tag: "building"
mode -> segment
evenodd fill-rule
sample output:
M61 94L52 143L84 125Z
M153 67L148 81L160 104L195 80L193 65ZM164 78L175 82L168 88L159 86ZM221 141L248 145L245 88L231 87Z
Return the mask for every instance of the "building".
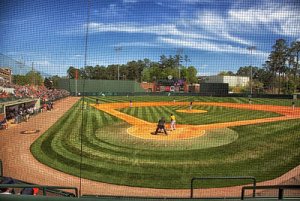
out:
M0 68L0 79L4 80L6 82L11 83L12 81L12 70L9 68Z
M248 85L249 83L249 77L243 76L221 76L215 75L217 76L210 76L202 77L201 82L204 83L228 83L229 87L244 87Z
M147 92L151 92L155 91L155 84L153 83L143 82L139 85Z

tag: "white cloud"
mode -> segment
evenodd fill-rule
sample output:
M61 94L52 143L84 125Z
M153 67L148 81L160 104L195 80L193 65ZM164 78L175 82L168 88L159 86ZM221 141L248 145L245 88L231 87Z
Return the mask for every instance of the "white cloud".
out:
M33 64L39 66L48 66L52 65L51 62L50 62L46 60L40 60L38 61L34 61Z
M137 0L123 0L123 3L137 3L139 1Z
M161 43L171 44L176 46L211 51L243 54L247 54L246 47L251 45L260 46L255 42L249 39L249 35L257 30L261 33L269 33L278 34L286 36L293 36L299 38L300 32L300 17L297 11L287 4L266 3L256 6L244 8L236 4L231 8L222 12L205 9L199 10L196 14L183 15L172 23L156 24L147 25L136 22L119 22L113 23L91 22L89 28L90 33L114 32L125 33L151 34L157 37L158 41ZM133 42L123 43L123 46L157 46L153 43ZM209 3L205 0L177 0L180 2L189 4L196 3ZM111 4L108 10L114 16L119 9L115 4ZM257 56L266 58L267 53L256 50ZM78 30L86 30L84 28L71 30L65 33L71 34L78 33ZM136 3L138 0L123 0L124 3Z
M201 64L203 65L199 65L199 67L196 68L199 69L203 70L207 68L209 66L206 64Z
M152 25L145 26L137 24L129 23L116 23L112 24L108 23L96 23L94 22L89 24L89 29L91 33L102 32L116 32L137 33L145 33L159 35L173 35L178 33L178 31L175 25L170 24Z
M115 4L110 4L108 8L104 10L106 11L101 13L103 14L101 15L105 14L107 16L117 16L118 12L119 14L119 9L117 5Z
M239 44L245 45L249 45L253 44L253 42L233 35L232 30L233 26L236 26L230 20L223 16L215 12L211 11L206 11L202 12L198 12L196 19L194 19L189 22L191 26L194 26L202 30L204 30L207 35L211 35L215 37L217 40L221 40L229 42L233 42Z
M112 24L106 23L97 23L93 22L89 24L89 29L91 33L104 32L120 32L131 33L152 34L161 36L163 35L180 36L184 38L193 38L197 39L198 38L209 39L214 40L215 38L202 34L187 30L185 30L181 31L175 24L171 24L149 25L144 25L129 23L116 23Z
M288 4L276 3L272 2L270 3L266 2L259 7L243 9L244 8L235 8L228 11L227 21L233 25L237 25L235 30L239 28L243 28L249 30L265 30L270 31L276 34L287 36L296 36L296 37L300 35L300 19L299 10L297 10L297 7L293 7Z
M29 51L13 51L5 53L10 56L12 56L16 58L17 57L25 59L33 57L45 57L45 55L39 52Z
M180 40L172 38L160 37L159 36L159 40L166 43L171 44L177 47L184 47L189 48L202 50L215 52L240 53L245 52L245 50L241 48L232 46L233 45L220 44L203 40L199 41L191 40Z
M235 46L231 45L213 42L212 41L202 40L197 41L193 40L180 40L172 38L163 37L159 37L159 41L161 41L165 43L167 43L176 47L183 47L187 48L203 50L203 51L218 52L230 53L239 54L250 55L249 51L245 48ZM253 56L266 58L268 55L268 53L258 50L257 50L253 52Z
M207 3L205 4L209 3L213 3L213 1L209 0L179 0L179 2L184 3L190 4L201 3Z
M257 45L253 42L240 36L244 34L249 34L256 31L286 36L299 37L300 33L300 15L298 14L298 10L292 7L288 4L264 3L255 7L245 8L241 8L240 6L236 6L223 13L210 10L203 10L199 11L195 18L185 22L202 30L208 35L214 36L220 40L243 45Z
M101 8L97 7L93 8L91 14L96 17L94 18L107 19L122 19L127 11L122 5L123 4L113 3Z
M155 43L143 42L124 42L120 43L116 46L127 47L159 47L159 44ZM110 46L114 47L117 45L112 45Z

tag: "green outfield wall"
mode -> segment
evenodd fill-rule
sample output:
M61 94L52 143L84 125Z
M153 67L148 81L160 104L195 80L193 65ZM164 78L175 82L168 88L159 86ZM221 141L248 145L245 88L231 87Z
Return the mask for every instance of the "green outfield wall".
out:
M76 94L76 92L81 94L90 95L100 95L103 93L107 95L112 95L115 93L119 93L117 94L124 93L130 93L145 92L145 90L141 87L139 83L135 81L123 80L82 80L66 79L64 80L60 80L58 83L58 88L65 89L69 91L73 94Z

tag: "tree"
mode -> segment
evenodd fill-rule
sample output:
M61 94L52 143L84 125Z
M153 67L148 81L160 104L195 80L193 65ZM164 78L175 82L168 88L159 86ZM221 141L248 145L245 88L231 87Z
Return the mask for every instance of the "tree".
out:
M77 71L78 74L78 78L82 77L79 75L80 73L78 69L72 66L70 66L68 70L67 71L67 72L69 79L75 79L76 75L76 69L78 72Z
M44 81L44 86L49 89L52 89L53 87L53 81L49 78L45 78Z
M21 85L25 85L29 84L29 82L28 78L24 75L13 75L12 80L14 84Z
M251 70L251 66L243 66L245 67L240 67L237 72L236 75L241 76L245 76L249 77L250 75Z
M43 78L39 72L35 71L29 71L26 75L26 80L27 78L28 82L27 84L38 85L42 85L43 83Z
M257 80L252 80L253 83L252 84L253 88L256 92L258 95L261 91L262 93L264 89L264 84L261 82Z
M43 85L43 82L44 80L40 73L36 71L30 71L25 75L13 75L13 83L17 84L18 85Z
M92 66L88 66L84 67L84 69L81 69L81 76L84 75L85 79L95 79L95 68Z
M173 59L175 64L175 67L179 68L180 67L183 60L183 56L182 58L181 54L176 54Z
M158 66L162 69L167 68L165 67L169 67L169 62L168 58L164 55L161 55L160 58L160 66Z
M256 74L255 76L258 82L263 83L263 88L266 89L271 89L272 87L273 79L272 81L273 77L273 76L272 72L269 71L265 68L262 68L258 69Z
M106 68L107 67L103 66L96 65L94 68L94 72L93 79L108 79L107 77Z
M179 78L179 69L181 74L180 78L181 77L186 78L186 77L194 83L196 73L194 67L188 68L184 68L181 64L183 57L179 54L174 56L170 55L169 57L161 54L159 62L152 62L150 59L146 58L142 60L134 61L130 61L123 65L119 66L119 70L121 79L135 80L140 82L145 81L152 82L155 77L155 80L160 79L166 79L170 75L175 78ZM74 79L76 75L76 71L78 71L78 77L86 79L101 79L114 80L118 79L117 74L118 65L113 64L106 67L97 65L95 67L91 66L87 66L79 70L71 65L67 71L69 79ZM186 55L186 59L188 59Z
M106 69L107 77L108 80L117 80L117 71L118 65L108 65Z
M169 55L169 57L164 56L166 55L161 55L160 58L160 68L164 69L165 68L177 68L177 70L180 66L181 68L182 56L178 54L173 57L172 55Z
M56 75L54 76L53 76L49 78L52 82L53 84L53 88L58 88L59 86L58 87L59 80L64 79L62 78L57 75Z
M151 64L151 60L147 58L144 58L143 63L144 61L145 68L149 68Z
M245 67L240 67L237 72L236 75L239 76L243 76L250 77L251 71L251 67L252 69L252 78L255 79L256 79L258 75L258 71L259 69L258 67L248 66L243 66Z
M191 84L193 83L197 83L198 82L197 75L197 71L195 67L191 66L187 68L187 72L186 81Z
M278 93L282 92L281 91L281 76L285 73L287 68L286 64L288 60L288 48L285 40L283 39L278 39L274 45L272 46L273 50L269 56L267 61L266 62L267 69L271 71L275 79L273 79L274 81L278 80ZM276 83L274 83L273 86L273 91L274 93L274 88ZM278 74L278 78L277 76Z
M142 72L145 66L146 65L142 62L144 61L139 60L139 61L135 62L137 61L132 61L128 62L126 68L127 66L127 71L126 75L127 79L132 80L140 81L142 76Z
M292 66L293 70L292 70L294 77L294 81L295 83L298 74L299 66L299 61L300 57L299 59L300 49L300 41L295 41L291 43L291 46L289 50L289 64Z
M148 82L152 82L150 72L150 68L144 68L142 72L142 81Z
M218 75L221 76L234 76L235 74L231 71L221 71L221 73L220 71Z
M188 66L188 62L190 62L190 58L189 60L188 55L184 55L184 60L186 63L186 68Z

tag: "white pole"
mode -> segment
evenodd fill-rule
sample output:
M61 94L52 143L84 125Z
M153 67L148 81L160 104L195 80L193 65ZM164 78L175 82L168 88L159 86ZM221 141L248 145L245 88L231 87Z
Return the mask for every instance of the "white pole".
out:
M252 63L253 63L251 58L250 71L250 92L251 96L253 92L252 81L253 76L252 67ZM250 51L250 54L252 58L252 55L253 50L256 50L256 46L250 46L246 48Z
M118 73L117 77L118 76L117 80L119 80L120 76L119 67L119 53L122 49L122 48L120 45L119 47L115 47L115 49L117 57L117 63L118 61L117 68L117 75Z
M75 77L75 96L79 95L78 94L77 83L77 79Z

